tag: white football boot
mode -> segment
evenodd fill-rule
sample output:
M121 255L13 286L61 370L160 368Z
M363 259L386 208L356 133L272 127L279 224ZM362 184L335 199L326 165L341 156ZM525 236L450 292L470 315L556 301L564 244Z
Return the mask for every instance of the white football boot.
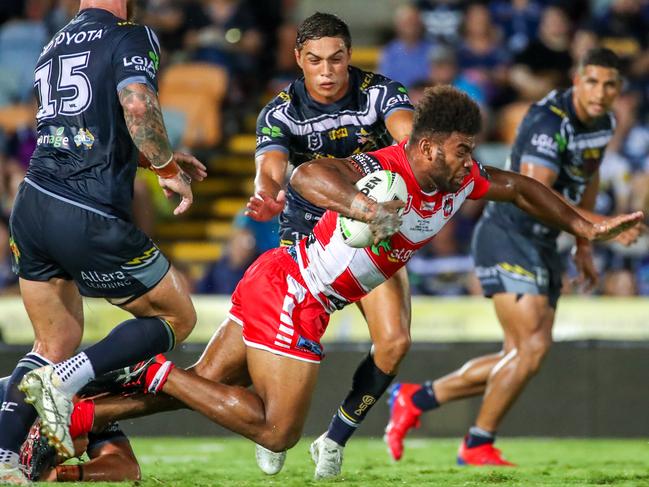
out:
M317 480L334 478L340 475L343 461L343 453L344 447L327 437L325 432L311 444L310 449L311 457L316 466L314 477Z
M255 450L257 466L267 475L276 475L281 471L285 462L287 454L286 450L279 452L274 452L256 443L256 452Z
M33 405L41 419L41 431L62 456L68 458L73 456L74 448L69 429L71 415L73 410L73 404L70 398L57 388L62 382L55 372L53 366L45 366L27 373L20 383L19 388L26 396L25 402Z

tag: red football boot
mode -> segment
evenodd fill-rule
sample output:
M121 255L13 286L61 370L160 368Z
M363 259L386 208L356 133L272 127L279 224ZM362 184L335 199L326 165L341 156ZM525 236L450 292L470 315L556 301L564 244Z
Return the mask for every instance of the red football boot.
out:
M500 450L494 447L491 443L469 448L466 443L467 439L465 437L460 446L458 452L457 461L458 465L487 466L503 466L514 467L516 465L504 459Z
M390 407L390 420L386 428L384 439L388 447L389 452L393 459L397 461L401 459L404 450L403 441L409 430L420 426L420 418L422 411L412 403L412 395L421 388L421 384L396 383L389 389L389 394L388 403Z

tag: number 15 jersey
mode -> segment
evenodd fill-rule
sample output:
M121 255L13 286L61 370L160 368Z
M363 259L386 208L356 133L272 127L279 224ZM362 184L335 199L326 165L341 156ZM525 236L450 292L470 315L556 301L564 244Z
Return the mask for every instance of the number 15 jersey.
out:
M34 85L39 105L37 116L37 144L27 172L26 182L40 190L98 212L130 220L134 178L137 167L137 150L128 131L117 93L130 83L144 83L157 92L157 73L159 65L160 48L157 38L151 29L121 19L106 10L93 8L83 10L45 46L37 62Z

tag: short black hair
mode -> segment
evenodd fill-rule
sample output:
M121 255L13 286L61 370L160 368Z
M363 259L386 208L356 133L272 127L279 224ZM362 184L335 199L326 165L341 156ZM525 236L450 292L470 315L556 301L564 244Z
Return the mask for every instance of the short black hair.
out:
M347 49L351 49L351 36L349 28L346 23L337 16L329 13L316 12L301 23L297 29L296 43L295 48L299 51L308 40L316 40L325 37L337 37L342 39Z
M587 51L580 61L578 67L580 71L586 66L591 65L615 69L621 73L621 62L619 57L610 49L602 47L598 47Z
M479 106L466 93L448 85L439 85L425 90L422 99L417 105L414 116L411 140L416 141L426 136L449 137L453 131L467 135L475 135L480 132L482 120Z

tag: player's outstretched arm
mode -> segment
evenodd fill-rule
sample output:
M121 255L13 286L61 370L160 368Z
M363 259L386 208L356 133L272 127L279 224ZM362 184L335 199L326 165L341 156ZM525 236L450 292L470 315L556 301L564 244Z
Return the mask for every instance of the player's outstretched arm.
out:
M124 115L127 127L134 143L139 150L142 158L150 163L150 167L159 177L159 183L168 198L174 193L181 196L181 201L174 211L176 215L183 213L190 207L193 201L193 196L191 188L191 175L200 180L206 176L206 167L194 157L187 154L173 152L168 139L157 94L150 86L142 83L131 83L121 89L119 93L119 99L124 111Z
M577 209L544 185L534 179L511 172L489 167L488 171L491 181L489 189L485 195L485 199L496 201L511 202L532 216L551 226L568 232L588 240L604 240L612 238L622 232L639 224L644 217L643 213L639 212L608 218L598 222L592 222L582 216Z
M303 197L319 207L334 211L345 216L368 223L377 243L394 234L400 228L401 218L398 211L404 204L399 200L382 203L377 203L356 189L355 184L362 176L348 159L338 159L328 158L315 160L300 166L294 171L290 181L293 188Z
M271 150L258 155L255 160L256 166L256 173L254 182L255 188L255 194L250 197L245 214L258 221L268 221L283 210L285 203L285 193L282 188L286 177L286 172L288 165L288 161L287 154L278 150Z

